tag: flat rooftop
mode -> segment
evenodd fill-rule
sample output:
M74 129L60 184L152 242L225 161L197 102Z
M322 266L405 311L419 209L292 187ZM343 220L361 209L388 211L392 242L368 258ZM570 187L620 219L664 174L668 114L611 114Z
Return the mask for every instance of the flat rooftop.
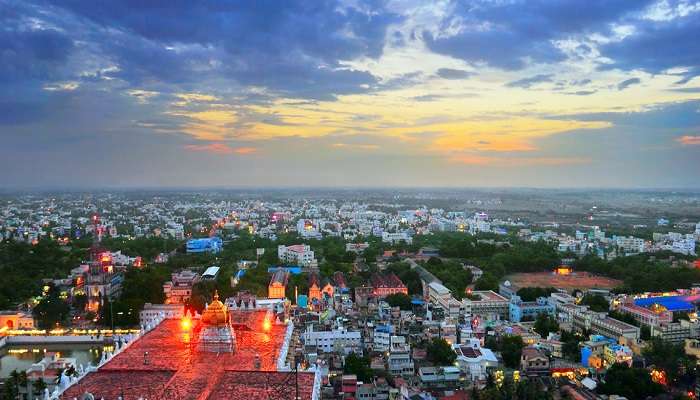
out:
M231 315L236 337L236 349L234 353L199 352L192 338L193 333L181 330L180 319L166 319L155 328L138 339L95 372L90 373L61 395L61 400L69 400L88 392L92 393L96 398L115 399L123 394L125 400L136 400L140 397L151 399L214 400L244 399L248 400L272 398L271 393L286 393L288 398L294 398L294 376L287 372L276 372L276 363L284 340L286 325L273 325L267 333L263 328L266 311L232 311ZM300 398L311 399L314 373L299 373ZM256 368L256 354L259 358L259 368Z
M670 311L679 311L692 310L695 308L693 304L687 300L687 296L660 296L656 297L640 298L634 300L634 304L643 307L650 307L655 304L658 304L664 307Z

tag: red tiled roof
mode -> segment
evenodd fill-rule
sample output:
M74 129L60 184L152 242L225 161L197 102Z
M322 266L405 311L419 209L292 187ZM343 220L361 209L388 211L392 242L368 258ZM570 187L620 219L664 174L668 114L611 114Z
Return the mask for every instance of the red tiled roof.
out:
M288 373L276 373L276 362L285 334L286 326L273 325L269 332L263 332L262 326L266 315L265 311L233 311L231 317L236 336L236 349L234 353L211 353L197 351L193 339L197 334L197 328L192 332L182 332L179 319L167 319L116 356L96 372L90 373L67 391L61 398L69 400L90 391L97 398L116 399L123 391L127 400L134 400L142 396L149 399L215 400L241 399L250 400L270 398L271 387L281 390L274 384L287 378ZM303 399L310 399L314 374L299 375ZM256 371L256 354L260 361L260 369ZM229 393L220 393L223 389Z

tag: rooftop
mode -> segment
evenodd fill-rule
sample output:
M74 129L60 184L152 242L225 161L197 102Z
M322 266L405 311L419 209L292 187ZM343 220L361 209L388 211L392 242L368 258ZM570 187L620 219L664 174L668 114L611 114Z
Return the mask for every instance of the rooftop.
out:
M197 329L191 332L182 330L179 319L167 319L126 348L95 372L90 373L66 391L60 398L64 400L80 396L88 391L98 398L113 399L124 394L124 400L135 400L139 398L160 398L210 400L245 399L250 400L271 398L270 394L290 391L295 387L286 381L295 379L289 373L276 371L276 362L285 337L286 326L273 324L267 333L262 329L266 311L251 311L241 312L233 311L231 315L232 324L236 332L236 351L232 353L197 352L194 339ZM312 373L299 373L301 399L310 399L314 377ZM257 365L255 356L260 357Z

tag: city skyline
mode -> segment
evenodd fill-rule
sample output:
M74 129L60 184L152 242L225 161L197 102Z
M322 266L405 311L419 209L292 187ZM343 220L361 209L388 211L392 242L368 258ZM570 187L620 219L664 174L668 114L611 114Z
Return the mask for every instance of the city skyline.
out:
M499 2L419 1L357 2L255 2L207 4L144 4L22 1L0 0L0 80L5 90L0 93L0 187L123 187L507 187L700 188L697 177L700 161L700 3L688 1Z

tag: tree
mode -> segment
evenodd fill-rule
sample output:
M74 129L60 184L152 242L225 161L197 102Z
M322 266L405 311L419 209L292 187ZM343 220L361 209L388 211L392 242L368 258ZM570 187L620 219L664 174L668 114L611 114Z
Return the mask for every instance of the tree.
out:
M500 346L501 355L503 359L505 365L509 368L517 368L519 367L522 350L524 344L522 337L514 335L506 335L501 338L500 342Z
M450 345L445 339L439 338L434 338L429 344L427 348L427 357L429 361L436 365L451 365L455 362L456 358L456 354Z
M579 334L566 331L562 331L561 335L562 347L562 352L565 358L571 361L580 362L581 354L579 344L582 338Z
M489 290L498 291L498 278L490 273L484 272L481 278L478 279L475 283L475 290Z
M557 288L549 287L544 288L542 287L525 287L518 290L517 294L521 299L523 301L534 301L540 297L548 297L552 293L557 292Z
M664 392L663 386L652 381L648 370L640 368L631 368L623 363L616 363L608 369L603 382L599 385L597 391L601 394L614 394L624 396L630 399L644 399L650 396L654 396Z
M390 295L385 298L385 301L392 307L398 307L402 310L412 310L411 298L407 295L402 293L396 293Z
M559 330L559 326L555 318L545 313L541 313L537 315L537 317L534 326L534 330L544 338L547 338L550 332L556 332Z
M655 368L663 370L666 374L667 379L669 383L675 383L680 379L686 380L691 378L696 360L694 356L690 356L685 353L684 344L676 344L662 340L658 338L652 338L642 350L642 355L648 360L649 364L654 366Z
M586 305L593 311L598 312L607 312L609 309L609 302L603 296L595 294L586 294L581 300L581 304Z
M366 383L370 382L373 375L373 372L370 367L370 362L369 358L359 356L354 352L345 357L345 360L343 369L345 374L352 374L356 375L358 380Z
M49 329L53 328L58 324L64 323L68 318L70 311L70 307L67 302L60 298L59 290L54 285L49 285L49 289L47 293L33 309L33 314L37 321L40 328L45 329Z

